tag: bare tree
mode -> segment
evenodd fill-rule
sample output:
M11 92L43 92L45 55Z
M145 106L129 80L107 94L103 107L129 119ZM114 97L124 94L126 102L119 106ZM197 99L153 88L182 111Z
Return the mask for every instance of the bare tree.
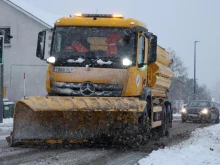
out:
M170 54L173 60L173 64L171 65L171 69L172 69L174 73L174 78L173 76L172 81L168 96L170 100L183 100L188 103L188 99L192 99L194 97L191 97L193 94L194 81L188 77L187 69L184 65L180 57L177 56L175 52L171 49L167 49ZM197 87L198 95L198 99L211 100L211 97L210 92L207 87L208 86L203 85L201 86L197 84L196 83Z

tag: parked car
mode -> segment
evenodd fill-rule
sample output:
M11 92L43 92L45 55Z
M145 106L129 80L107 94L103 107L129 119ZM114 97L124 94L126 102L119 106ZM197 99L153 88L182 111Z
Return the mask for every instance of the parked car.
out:
M181 110L182 122L191 121L195 121L208 122L210 123L214 121L215 123L219 123L219 111L217 107L215 107L214 103L210 101L204 100L196 100L192 101L186 106Z

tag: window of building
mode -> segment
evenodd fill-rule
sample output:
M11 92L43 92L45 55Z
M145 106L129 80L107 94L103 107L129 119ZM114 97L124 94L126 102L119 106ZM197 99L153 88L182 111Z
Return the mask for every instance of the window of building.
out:
M10 27L0 27L0 35L4 35L4 44L10 44L11 35L10 32Z

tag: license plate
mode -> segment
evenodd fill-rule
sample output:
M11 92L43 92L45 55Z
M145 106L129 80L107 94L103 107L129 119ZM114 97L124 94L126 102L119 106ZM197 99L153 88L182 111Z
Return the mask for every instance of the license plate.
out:
M74 68L72 67L54 67L54 72L62 72L69 73L74 71Z
M198 117L198 114L188 114L188 116L193 117Z

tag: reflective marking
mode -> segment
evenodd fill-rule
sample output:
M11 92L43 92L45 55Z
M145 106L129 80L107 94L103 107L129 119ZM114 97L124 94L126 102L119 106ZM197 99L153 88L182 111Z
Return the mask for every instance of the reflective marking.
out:
M152 122L152 128L154 128L160 126L161 126L162 122L163 121L154 121L156 122Z
M153 112L161 112L162 110L162 106L157 106L153 107Z
M140 75L138 74L136 78L136 85L139 86L140 84Z

